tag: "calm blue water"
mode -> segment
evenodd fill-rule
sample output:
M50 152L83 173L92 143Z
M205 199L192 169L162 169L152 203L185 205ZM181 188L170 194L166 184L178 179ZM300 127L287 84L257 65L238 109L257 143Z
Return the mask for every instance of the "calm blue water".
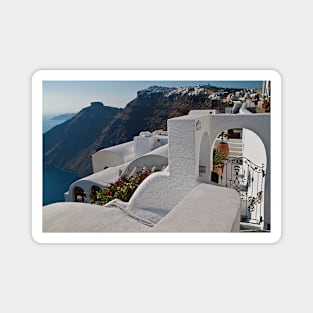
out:
M56 115L44 115L43 118L43 133L47 132L49 130L55 126L64 122L66 120L52 120L52 118Z
M71 172L67 172L54 168L43 168L43 205L44 205L56 202L64 202L64 193L68 190L70 185L75 181L81 177L76 173Z
M68 190L70 185L76 180L80 178L79 174L74 172L67 172L54 168L43 168L43 206L51 203L60 202L64 202L64 193ZM43 118L43 133L44 133L52 128L57 125L64 122L66 120L50 120L54 115L44 115Z

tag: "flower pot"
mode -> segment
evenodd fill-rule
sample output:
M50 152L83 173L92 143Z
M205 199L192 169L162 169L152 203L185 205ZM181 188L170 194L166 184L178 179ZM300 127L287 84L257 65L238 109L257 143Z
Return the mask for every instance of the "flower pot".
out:
M217 144L216 149L220 151L223 155L225 159L229 154L229 147L228 143L224 142L221 142Z
M214 172L219 176L221 176L223 173L223 169L224 165L222 164L216 164L218 165L213 165L213 172Z

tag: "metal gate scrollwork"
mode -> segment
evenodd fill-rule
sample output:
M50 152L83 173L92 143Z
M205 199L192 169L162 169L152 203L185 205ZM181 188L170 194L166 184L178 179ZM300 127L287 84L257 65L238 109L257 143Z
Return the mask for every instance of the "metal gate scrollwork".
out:
M259 224L263 221L262 213L264 209L264 197L263 199L265 176L264 163L260 166L245 157L234 157L230 156L224 160L223 174L219 177L219 184L229 188L235 189L240 194L241 200L241 221L255 224Z

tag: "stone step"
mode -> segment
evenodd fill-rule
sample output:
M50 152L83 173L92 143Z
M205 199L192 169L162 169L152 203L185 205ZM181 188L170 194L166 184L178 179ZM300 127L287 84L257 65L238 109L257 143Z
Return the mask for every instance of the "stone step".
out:
M240 157L244 156L243 155L243 152L242 151L238 151L230 150L229 152L229 156Z
M229 139L225 142L232 143L242 143L243 142L242 139L237 139L231 138Z
M243 147L241 146L229 146L229 150L232 151L242 151L243 149Z
M243 146L243 143L241 142L228 142L228 145L231 146Z

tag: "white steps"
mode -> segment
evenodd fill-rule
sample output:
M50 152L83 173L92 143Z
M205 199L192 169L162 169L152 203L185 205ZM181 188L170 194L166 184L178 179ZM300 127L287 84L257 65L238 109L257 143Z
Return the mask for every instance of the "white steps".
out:
M243 155L243 143L242 139L229 139L224 142L227 142L229 146L229 156L240 157L244 156ZM218 140L215 142L217 143L220 141Z

